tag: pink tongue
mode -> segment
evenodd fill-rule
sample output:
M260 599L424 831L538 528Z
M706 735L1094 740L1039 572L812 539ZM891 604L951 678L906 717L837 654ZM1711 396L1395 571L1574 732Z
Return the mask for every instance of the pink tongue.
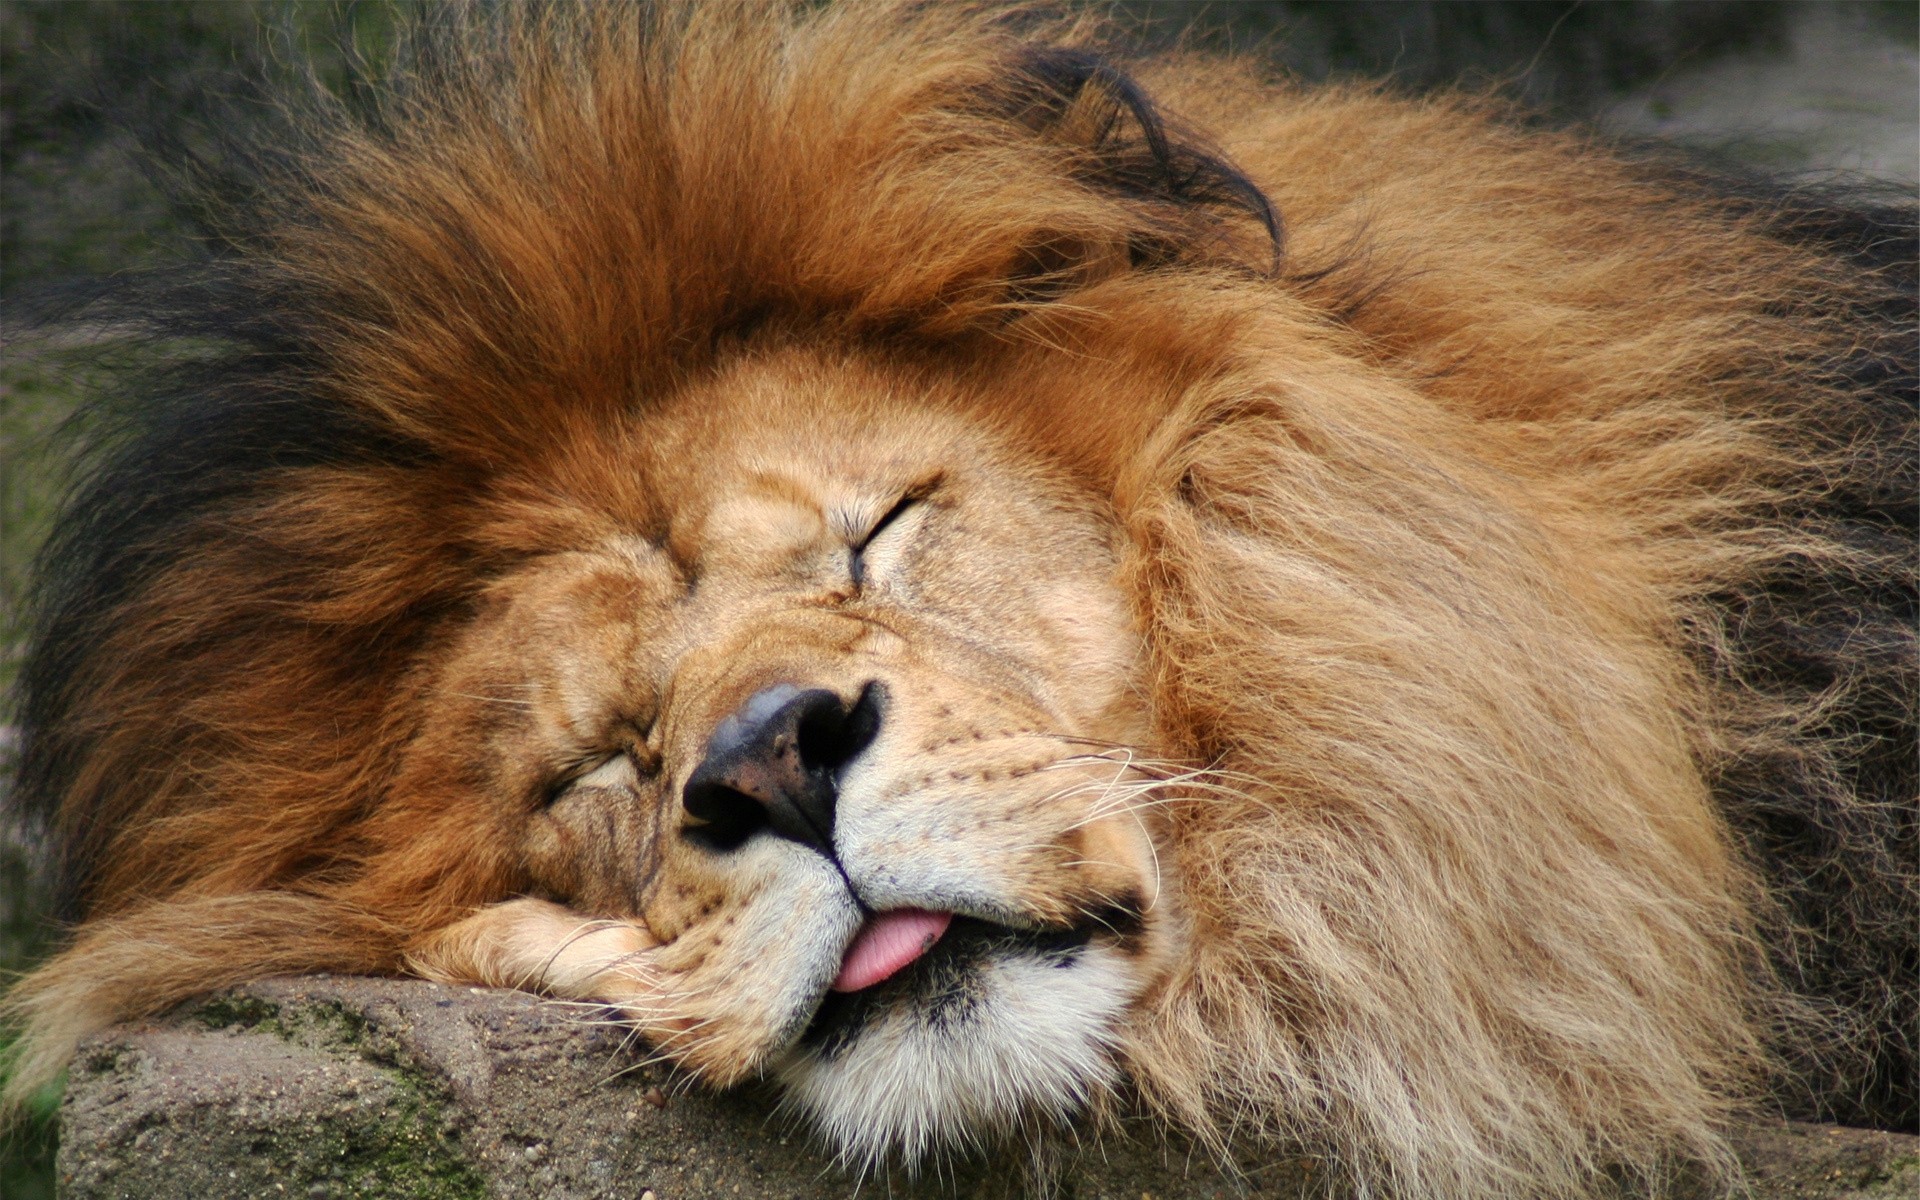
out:
M835 992L853 992L875 985L912 963L936 943L950 924L952 913L908 909L880 913L870 919L854 940L831 987Z

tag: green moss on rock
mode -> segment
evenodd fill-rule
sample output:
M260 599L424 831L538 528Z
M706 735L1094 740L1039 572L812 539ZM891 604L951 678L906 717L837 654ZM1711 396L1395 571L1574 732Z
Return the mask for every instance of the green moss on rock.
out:
M261 1133L246 1147L250 1158L282 1165L282 1174L320 1188L318 1195L395 1197L405 1200L479 1200L487 1194L484 1179L463 1153L456 1123L449 1119L449 1099L437 1076L411 1061L391 1035L372 1028L364 1016L336 1000L282 1004L239 990L218 995L194 1007L188 1018L207 1029L266 1034L334 1059L357 1060L373 1068L387 1087L381 1102L340 1107L308 1127Z

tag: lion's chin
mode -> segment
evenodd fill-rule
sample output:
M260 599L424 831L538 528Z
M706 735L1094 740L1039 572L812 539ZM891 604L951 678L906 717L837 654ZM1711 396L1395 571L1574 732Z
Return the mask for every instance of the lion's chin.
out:
M1030 932L959 917L939 944L904 971L865 991L829 994L808 1030L776 1067L789 1105L806 1115L850 1163L867 1168L895 1159L911 1167L933 1152L968 1147L1033 1120L1068 1117L1117 1080L1112 1047L1122 1014L1144 985L1137 960L1114 938L1085 931Z

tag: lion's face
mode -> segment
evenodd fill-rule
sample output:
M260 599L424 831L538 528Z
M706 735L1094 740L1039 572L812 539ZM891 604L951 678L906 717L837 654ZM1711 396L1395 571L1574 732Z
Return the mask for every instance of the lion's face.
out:
M670 977L667 1052L718 1083L769 1069L845 1146L917 1150L946 1131L1003 1123L1032 1108L1066 1108L1109 1078L1107 1044L1120 1013L1152 982L1170 934L1171 903L1130 748L1144 740L1135 633L1116 581L1116 534L1100 500L1036 459L1018 456L956 404L904 404L896 386L793 363L742 369L648 420L649 443L629 465L661 501L654 531L543 559L501 584L444 685L495 804L521 810L527 888L589 913L639 917L665 945L651 956Z

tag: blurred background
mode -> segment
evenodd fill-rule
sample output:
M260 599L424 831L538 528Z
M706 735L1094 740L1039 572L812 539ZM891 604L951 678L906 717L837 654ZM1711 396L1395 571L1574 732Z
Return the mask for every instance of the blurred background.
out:
M1266 56L1306 80L1363 75L1412 91L1456 85L1514 95L1552 122L1588 123L1619 134L1674 139L1784 172L1857 172L1914 184L1920 180L1920 6L1909 0L1475 0L1124 0L1114 7L1151 42L1187 41ZM407 11L407 0L362 0L358 3L209 0L0 0L0 554L0 795L16 743L8 695L17 671L33 558L62 489L69 418L110 356L137 352L102 338L27 331L22 317L52 293L90 277L193 259L200 252L190 226L171 215L138 164L134 148L153 131L187 132L213 96L248 94L248 77L311 67L326 81L345 82L346 44L378 57ZM0 822L0 972L17 971L53 943L31 837ZM0 1199L35 1200L52 1197L55 1090L40 1098L31 1128L0 1145Z

